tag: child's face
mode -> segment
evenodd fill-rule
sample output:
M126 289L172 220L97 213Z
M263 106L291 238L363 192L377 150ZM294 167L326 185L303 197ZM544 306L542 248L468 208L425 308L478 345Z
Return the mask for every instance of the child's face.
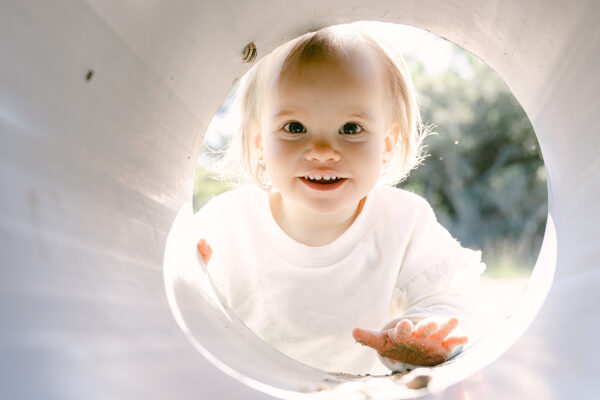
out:
M391 124L391 103L382 69L375 61L376 57L372 53L369 57L353 57L351 61L332 60L316 62L292 72L285 73L264 106L258 142L273 188L281 193L283 201L319 214L330 214L355 210L360 200L367 195L377 182L384 159L390 156L394 146L398 129ZM328 177L329 181L316 181L310 177Z

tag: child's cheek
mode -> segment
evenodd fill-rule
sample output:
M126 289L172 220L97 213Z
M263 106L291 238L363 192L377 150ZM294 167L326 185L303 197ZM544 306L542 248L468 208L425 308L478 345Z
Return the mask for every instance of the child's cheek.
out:
M289 141L280 140L278 141L273 141L270 146L267 147L266 152L268 157L272 159L273 162L277 163L281 163L286 160L289 160L291 156L298 156L301 150L297 144L293 142Z
M347 160L349 160L355 165L360 165L361 167L365 167L378 169L382 162L383 146L378 145L377 143L369 142L349 147L345 152Z
M297 163L296 161L301 154L301 150L297 143L282 140L278 141L273 141L265 145L265 157L266 169L274 183L275 183L293 173L294 167Z

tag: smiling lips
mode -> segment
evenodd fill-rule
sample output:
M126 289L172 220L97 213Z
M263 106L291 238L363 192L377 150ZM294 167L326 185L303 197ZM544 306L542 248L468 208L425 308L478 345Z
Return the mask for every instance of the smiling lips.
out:
M303 179L308 180L312 182L323 184L329 184L334 183L342 179L344 179L340 177L327 175L317 175L313 176L304 176Z
M300 180L304 183L309 187L313 189L323 191L332 190L337 188L343 184L347 179L335 176L326 175L324 176L308 176L300 177Z

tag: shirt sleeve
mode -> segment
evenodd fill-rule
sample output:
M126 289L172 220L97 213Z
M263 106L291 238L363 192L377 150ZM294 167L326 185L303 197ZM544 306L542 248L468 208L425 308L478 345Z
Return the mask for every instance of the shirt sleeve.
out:
M485 270L485 265L481 261L481 252L463 248L457 245L455 249L444 259L424 269L407 282L394 288L392 300L392 308L398 316L392 322L404 318L409 318L416 322L421 319L429 317L446 317L455 316L459 319L464 331L470 331L467 327L472 327L472 309L474 309L473 298L478 287L481 273Z
M391 311L393 318L382 329L392 328L400 319L409 318L415 323L425 318L444 320L455 315L459 320L459 328L452 333L473 337L477 335L477 316L475 312L475 298L479 284L480 276L485 271L485 265L481 261L481 252L463 248L437 220L430 206L423 200L413 230L391 299ZM402 370L412 366L381 358L382 362L392 370Z

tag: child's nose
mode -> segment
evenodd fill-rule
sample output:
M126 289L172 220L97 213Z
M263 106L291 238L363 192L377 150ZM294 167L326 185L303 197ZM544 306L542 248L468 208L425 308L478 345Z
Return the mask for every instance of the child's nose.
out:
M317 143L310 148L305 154L305 158L310 161L327 162L332 162L339 161L341 157L340 153L331 147L331 145L326 143Z

